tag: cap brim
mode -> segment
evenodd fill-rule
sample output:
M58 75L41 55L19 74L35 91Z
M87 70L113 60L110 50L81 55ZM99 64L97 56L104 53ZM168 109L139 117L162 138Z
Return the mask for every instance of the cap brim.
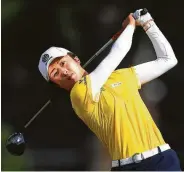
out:
M47 71L47 81L49 81L49 77L48 70L49 66L54 59L61 57L62 56L57 56L59 57L54 57L50 59L49 60L47 63L46 69Z

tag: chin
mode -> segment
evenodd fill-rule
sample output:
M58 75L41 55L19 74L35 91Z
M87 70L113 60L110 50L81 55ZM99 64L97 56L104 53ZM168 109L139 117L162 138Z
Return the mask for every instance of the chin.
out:
M72 76L72 80L76 82L80 80L79 79L80 77L75 73L73 77Z

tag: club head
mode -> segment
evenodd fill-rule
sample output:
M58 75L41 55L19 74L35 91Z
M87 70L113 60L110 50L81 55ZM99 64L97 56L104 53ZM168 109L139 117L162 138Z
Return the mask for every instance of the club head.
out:
M17 132L9 136L9 138L8 138L6 143L6 147L9 153L13 154L11 155L19 156L23 154L25 150L25 142L23 134L19 132Z

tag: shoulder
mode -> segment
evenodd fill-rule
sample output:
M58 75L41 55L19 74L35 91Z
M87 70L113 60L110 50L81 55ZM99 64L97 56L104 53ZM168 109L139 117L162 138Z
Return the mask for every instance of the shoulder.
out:
M89 75L86 75L77 82L76 83L72 89L70 93L70 98L72 106L72 107L76 112L76 113L81 115L81 112L84 111L91 111L89 110L93 107L92 104L93 104L91 90Z
M83 92L85 88L86 90L88 85L89 79L88 75L87 75L83 77L78 81L76 82L72 89L70 93L71 97L72 95L76 95L76 93L80 93L80 91Z
M74 101L80 103L78 102L84 101L87 97L90 98L91 96L91 85L89 77L89 75L87 75L83 77L78 81L76 82L70 93L70 97L71 101Z

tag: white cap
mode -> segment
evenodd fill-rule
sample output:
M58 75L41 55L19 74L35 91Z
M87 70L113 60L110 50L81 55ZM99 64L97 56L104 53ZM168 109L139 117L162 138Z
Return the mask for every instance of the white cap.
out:
M48 81L49 81L48 70L48 68L50 64L55 58L67 55L68 52L71 52L63 48L55 47L51 47L43 53L40 58L39 64L38 66L39 70L44 78Z

